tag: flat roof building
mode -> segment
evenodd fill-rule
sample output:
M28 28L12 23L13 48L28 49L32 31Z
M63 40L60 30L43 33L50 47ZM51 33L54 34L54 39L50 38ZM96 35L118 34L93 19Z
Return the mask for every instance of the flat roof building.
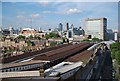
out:
M27 37L32 35L33 36L34 36L38 33L35 29L29 28L22 28L19 34L20 35L26 36Z
M87 18L86 20L85 18L85 25L84 29L85 31L85 35L90 36L90 38L98 38L102 40L106 40L107 38L106 39L107 29L107 19L105 18L91 19Z

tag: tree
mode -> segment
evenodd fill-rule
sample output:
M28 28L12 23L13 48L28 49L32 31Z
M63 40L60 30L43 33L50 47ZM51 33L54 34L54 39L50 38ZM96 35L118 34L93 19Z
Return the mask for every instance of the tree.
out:
M116 51L115 53L115 57L117 61L118 64L120 64L120 51Z
M25 42L28 44L26 45L31 46L32 44L32 43L30 40Z
M34 38L40 40L41 38L39 36L35 36Z
M89 39L85 39L80 42L90 42L90 40Z
M20 35L16 38L21 39L25 39L25 36Z
M57 45L57 42L52 42L51 41L50 46L54 46Z
M2 36L3 40L4 39L8 36Z
M115 59L115 54L116 50L114 49L112 49L111 57L114 59Z
M45 38L48 39L51 37L49 35L45 35Z
M114 43L110 45L110 49L112 50L113 49L120 50L120 43Z
M94 42L98 42L101 41L97 38L92 38L92 41Z
M60 37L59 34L51 32L50 34L45 35L46 40L47 39L52 38L59 38Z
M117 63L120 64L120 43L114 43L110 45L110 47L112 54L111 55L113 59L116 59Z
M31 34L28 38L32 39L33 37Z

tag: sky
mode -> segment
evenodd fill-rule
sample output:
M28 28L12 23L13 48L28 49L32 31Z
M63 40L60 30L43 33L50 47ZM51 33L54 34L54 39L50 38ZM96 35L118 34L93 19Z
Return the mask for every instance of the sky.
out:
M9 28L11 24L15 29L17 29L27 27L31 27L35 29L39 29L39 27L43 29L44 30L46 30L50 28L54 28L58 27L58 24L61 23L63 24L64 30L67 22L71 25L72 24L75 26L73 27L78 27L82 26L84 29L84 20L87 18L100 18L104 17L108 19L108 28L116 30L118 29L118 2L2 2L2 4L0 4L1 7L2 5L2 9L0 9L1 10L2 10L2 17L0 15L0 18L2 18L2 23L1 21L0 26L2 26L2 28Z

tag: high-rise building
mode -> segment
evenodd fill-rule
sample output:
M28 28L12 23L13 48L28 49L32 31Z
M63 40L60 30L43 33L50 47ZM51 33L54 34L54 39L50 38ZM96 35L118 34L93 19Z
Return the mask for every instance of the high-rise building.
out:
M81 36L79 35L83 36L85 32L84 31L80 26L79 28L75 28L73 29L74 35L76 35Z
M0 36L2 36L3 31L1 26L0 28Z
M112 29L107 29L107 36L108 40L114 40L114 33Z
M69 23L66 23L66 29L68 32L69 28Z
M59 24L58 30L61 31L63 30L63 25L64 24L60 23Z
M10 33L11 37L14 33L14 28L13 30L12 24L9 28Z
M74 26L73 23L67 32L67 37L69 40L70 41L74 40L73 39L74 33L73 31L74 27Z
M39 28L39 32L43 31L42 30L40 26Z
M107 32L107 19L105 18L91 19L87 18L89 19L85 19L85 25L84 29L85 31L85 35L86 35L92 38L98 38L102 40L107 40L107 36L106 38Z
M117 41L118 41L118 32L114 32L114 40Z

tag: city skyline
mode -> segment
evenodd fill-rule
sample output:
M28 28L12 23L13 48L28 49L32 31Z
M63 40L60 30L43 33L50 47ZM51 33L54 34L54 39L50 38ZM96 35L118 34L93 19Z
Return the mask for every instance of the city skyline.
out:
M15 28L20 29L18 28L25 27L32 27L36 29L40 29L38 28L40 27L45 30L50 28L54 28L58 27L59 23L63 23L63 27L65 30L66 26L65 28L67 22L71 24L74 24L75 27L84 26L84 20L87 18L99 18L104 17L108 19L108 25L107 29L108 28L117 30L118 28L118 2L58 2L21 2L3 2L2 5L2 24L0 24L3 28L7 28L11 25Z

